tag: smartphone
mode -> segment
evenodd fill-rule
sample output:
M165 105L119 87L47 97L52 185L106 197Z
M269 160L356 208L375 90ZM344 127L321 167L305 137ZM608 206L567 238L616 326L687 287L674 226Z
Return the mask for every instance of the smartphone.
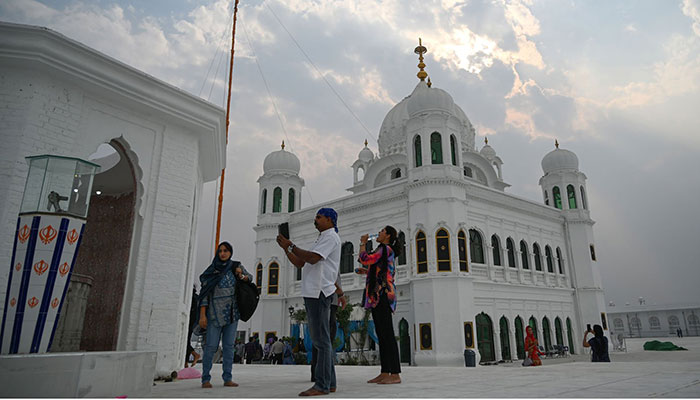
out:
M291 238L290 237L289 230L289 224L287 222L280 224L278 227L278 233L287 239Z
M592 331L591 326L590 324L587 324L587 331L590 332Z

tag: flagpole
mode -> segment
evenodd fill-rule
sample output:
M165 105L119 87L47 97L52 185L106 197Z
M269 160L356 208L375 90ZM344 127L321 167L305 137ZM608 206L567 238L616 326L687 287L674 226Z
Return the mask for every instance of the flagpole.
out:
M226 146L228 142L230 107L233 70L235 39L236 26L238 6L239 0L235 0L234 7L232 32L230 61L229 70L228 91L226 109ZM215 242L215 250L219 243L220 238L221 218L223 201L225 169L224 166L221 173L217 215Z

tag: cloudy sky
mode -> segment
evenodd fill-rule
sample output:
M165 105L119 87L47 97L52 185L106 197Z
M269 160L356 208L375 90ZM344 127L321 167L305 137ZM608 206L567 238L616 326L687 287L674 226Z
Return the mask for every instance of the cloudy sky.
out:
M649 305L700 301L700 166L700 0L565 1L561 0L397 0L375 1L321 0L242 1L239 7L223 229L222 237L234 243L238 259L251 266L253 259L258 177L262 174L262 160L284 140L301 161L304 180L303 206L310 206L344 195L352 183L351 166L366 139L376 153L376 137L385 113L414 89L417 59L413 52L419 36L428 50L425 61L434 86L449 91L475 125L480 145L485 135L504 161L504 179L513 186L507 192L540 202L540 159L553 148L554 139L579 156L581 170L587 175L589 199L606 298L619 306L643 296ZM123 0L67 1L3 0L0 4L0 20L46 26L176 86L223 106L233 1L177 0ZM201 270L210 262L213 244L212 229L216 184L207 184L199 225Z

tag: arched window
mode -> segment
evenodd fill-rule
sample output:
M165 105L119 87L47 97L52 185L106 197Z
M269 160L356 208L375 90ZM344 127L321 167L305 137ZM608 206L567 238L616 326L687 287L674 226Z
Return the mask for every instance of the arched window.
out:
M293 212L295 209L295 190L292 188L289 189L288 200L288 212Z
M268 289L267 294L278 294L279 272L279 265L274 262L270 264L268 274Z
M575 349L573 339L572 326L571 321L569 317L567 317L566 322L567 331L567 335L569 346L569 350L571 354L575 354Z
M400 168L396 168L391 171L391 178L392 180L400 178L402 176L401 174L401 170Z
M437 132L433 132L430 137L431 157L431 164L442 164L443 160L441 140L441 135Z
M559 247L557 247L556 250L557 263L558 267L559 274L564 274L564 272L562 264L562 256L561 251Z
M449 233L444 229L439 229L436 233L437 266L438 271L451 271L450 247L449 242Z
M428 273L427 259L426 238L425 234L420 230L416 235L416 251L417 269L417 273Z
M658 318L654 316L649 317L649 321L650 329L655 330L659 330L661 327L660 322Z
M483 243L482 238L479 232L474 229L469 229L469 238L471 261L473 263L485 263L484 256L483 247Z
M585 209L587 209L586 199L584 187L581 184L580 189L580 191L582 207Z
M547 190L545 190L544 193L544 197L545 205L549 205L549 199Z
M552 273L554 273L553 264L553 259L551 247L548 244L545 248L545 253L547 268L547 272Z
M263 189L262 193L261 210L261 214L264 214L266 211L266 203L267 193L267 189Z
M401 247L400 252L400 254L398 258L398 265L405 265L406 263L406 248L405 235L402 231L398 233L399 242Z
M260 288L262 287L263 271L263 267L261 263L259 263L256 268L256 285Z
M562 209L562 205L561 196L560 190L558 186L556 186L552 188L552 189L554 204L555 208Z
M613 322L614 329L617 331L622 331L624 330L624 326L623 321L621 318L615 318Z
M556 342L558 346L562 346L564 345L563 336L562 323L560 318L556 316L555 321L555 336Z
M494 234L491 238L491 242L493 259L493 264L497 266L501 266L502 265L501 260L501 255L500 242L498 236Z
M467 254L466 245L466 235L462 229L458 233L458 247L459 257L460 271L468 272Z
M532 328L535 338L539 340L537 325L537 321L534 316L531 316L529 320L529 321L528 325Z
M551 345L551 331L549 319L545 316L543 319L542 324L543 328L544 348L547 350L551 350L552 346Z
M344 242L341 248L340 269L341 274L345 273L349 273L354 271L353 264L353 256L354 248L352 242Z
M451 134L450 139L451 159L452 165L456 166L457 165L457 156L456 143L455 136Z
M421 138L419 135L414 138L414 153L415 167L419 167L422 166L422 151Z
M569 209L576 209L577 207L575 195L575 189L573 185L568 185L567 188L567 194Z
M677 316L673 315L672 315L668 317L668 321L669 327L673 329L673 333L675 333L675 330L680 327L679 319Z
M525 269L529 269L529 257L528 248L526 242L523 240L521 240L520 243L521 260L522 268Z
M471 168L466 166L464 166L464 176L469 178L473 177L473 173Z
M700 319L695 314L691 314L687 316L687 319L689 327L694 329L697 330L700 325Z
M641 330L641 321L636 317L632 317L630 320L630 325L631 329L638 330L638 331Z
M276 187L273 192L273 213L277 213L281 212L282 206L282 190L280 187Z
M533 250L535 262L535 269L538 271L542 271L541 255L541 251L539 246L536 242L533 245Z
M512 268L516 268L515 255L514 244L513 239L509 237L506 242L507 246L507 250L508 266Z

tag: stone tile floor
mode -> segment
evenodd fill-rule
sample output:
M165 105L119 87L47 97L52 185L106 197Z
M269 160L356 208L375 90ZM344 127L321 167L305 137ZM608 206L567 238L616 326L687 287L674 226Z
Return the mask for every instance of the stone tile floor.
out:
M542 367L524 368L515 362L474 368L456 367L403 367L402 383L398 385L378 385L365 383L379 372L379 366L337 366L338 392L323 397L360 398L513 398L538 397L557 398L636 398L649 397L700 398L700 338L660 338L689 349L681 352L644 352L642 346L647 339L628 339L626 353L611 352L612 363L590 363L588 355L578 355L560 359L544 360ZM298 393L310 387L308 366L246 365L234 365L234 380L241 385L236 388L223 387L220 364L216 364L212 372L214 389L201 389L199 380L182 380L168 383L156 382L150 397L185 398L193 397L280 398L297 397Z

